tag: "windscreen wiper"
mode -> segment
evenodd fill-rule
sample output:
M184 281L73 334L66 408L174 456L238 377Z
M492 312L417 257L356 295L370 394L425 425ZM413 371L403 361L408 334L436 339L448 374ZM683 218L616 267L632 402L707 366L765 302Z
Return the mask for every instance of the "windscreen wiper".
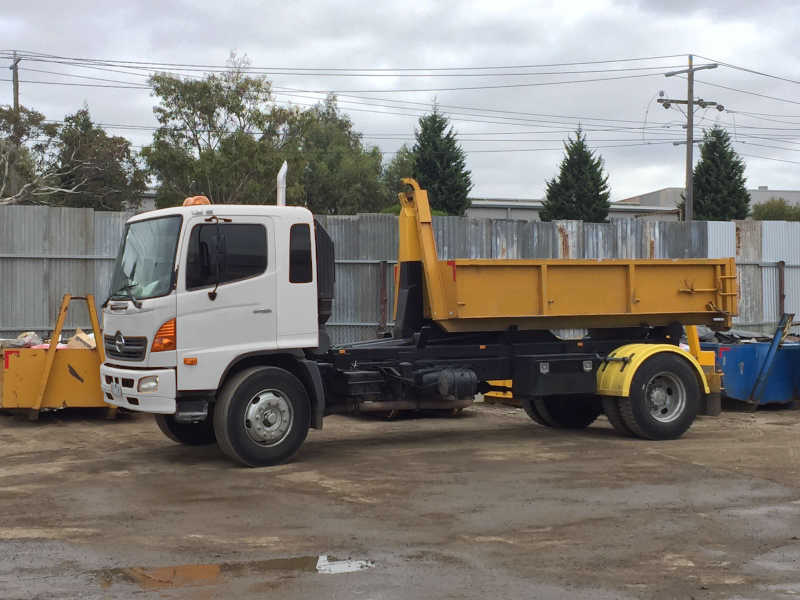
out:
M130 292L130 289L136 286L137 283L129 280L129 282L110 294L102 306L105 307L112 298L119 295L125 299L130 299L133 303L136 308L140 309L142 305L140 301L133 296ZM124 296L121 292L125 292Z

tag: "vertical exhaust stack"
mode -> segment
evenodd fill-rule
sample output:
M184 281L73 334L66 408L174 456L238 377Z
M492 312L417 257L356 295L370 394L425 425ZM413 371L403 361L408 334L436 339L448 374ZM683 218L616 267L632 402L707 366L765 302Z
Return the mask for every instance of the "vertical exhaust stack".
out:
M277 206L286 206L286 175L288 168L287 162L284 161L277 175Z

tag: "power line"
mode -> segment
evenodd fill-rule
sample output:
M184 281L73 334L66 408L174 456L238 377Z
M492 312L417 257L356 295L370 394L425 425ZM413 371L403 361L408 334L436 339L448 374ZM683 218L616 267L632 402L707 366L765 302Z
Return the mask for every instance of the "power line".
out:
M745 111L737 110L736 113L751 115L756 115L772 117L796 118L800 118L800 115L791 115L768 113L764 113L749 111Z
M800 81L791 79L784 77L767 73L760 71L736 65L722 61L718 61L704 56L696 55L700 58L714 62L727 67L745 72L779 80L796 84L800 84Z
M448 113L452 112L451 121L519 127L526 127L527 131L459 133L463 141L478 141L482 143L564 141L545 138L502 138L534 133L555 134L573 132L557 128L573 124L563 120L592 121L585 131L615 132L621 135L637 135L645 131L659 132L660 137L636 143L615 143L629 141L624 138L601 138L593 148L606 149L671 144L673 140L669 136L681 134L669 130L675 123L665 122L657 126L638 125L638 120L535 113L458 105L440 105ZM323 99L301 94L337 94L347 111L363 112L402 117L418 117L420 109L414 107L429 107L428 103L408 100L352 95L361 93L464 90L533 87L648 77L663 74L657 72L609 77L543 82L525 82L494 85L436 88L413 90L311 90L272 86L277 97L315 100L314 104L290 101L290 105L315 106ZM513 65L493 67L437 67L423 70L440 72L438 76L452 76L447 71L472 71L461 75L470 77L543 75L644 71L672 68L664 66L524 73L477 73L473 71L497 69L518 69L617 63L675 57L670 56L541 65ZM118 73L129 76L150 78L150 74L139 71L166 66L193 68L230 68L168 63L146 63L131 61L102 61L98 59L71 59L42 54L24 55L26 61L71 65L78 68ZM800 131L800 123L771 120L775 122L799 127L738 126L740 143L783 151L800 151L794 148L757 143L751 140L796 144L797 136L789 132ZM122 89L152 89L149 84L30 68L28 71L98 82L103 84L50 81L24 80L23 83ZM419 68L387 69L347 69L321 68L321 70L356 76L374 76L389 77L396 71L405 71L404 77L433 76L425 73L414 74ZM551 148L487 148L465 149L469 153L503 153L563 151L563 146ZM795 101L703 81L696 81L703 84L778 101L800 104ZM756 119L767 117L800 118L800 115L781 115L748 111L727 111ZM402 141L413 139L405 134L391 134L387 136L360 134L361 139ZM157 130L154 126L98 123L101 127L147 131ZM275 75L300 75L315 76L321 73L300 73L302 68L271 68ZM753 158L800 164L800 162L756 155L741 155ZM354 108L350 105L370 107L374 110ZM244 70L252 74L257 69L253 67ZM760 75L771 75L740 68ZM483 139L469 140L480 135ZM733 68L737 66L719 62ZM794 83L798 82L775 76Z
M559 118L572 118L586 121L591 120L599 120L613 122L638 122L632 120L614 119L599 117L575 116L565 116L513 111L504 111L495 109L445 105L440 105L444 108L451 108L474 111L496 112L502 114L515 114L535 116L543 116ZM131 87L135 89L146 89L146 86L139 86L133 82L103 78L96 78L83 75L54 72L30 68L26 70L32 71L99 81L122 84L126 88ZM745 90L741 90L698 80L696 82L732 90L778 100L800 104L800 102L794 102L790 100L772 97ZM294 92L301 92L322 94L330 93L326 90L308 90L273 86L273 90L286 90ZM427 106L427 103L390 99L379 99L388 102L414 104ZM140 73L133 73L125 71L112 71L136 76L150 76ZM77 65L89 68L97 68L92 65ZM48 83L50 82L28 81L30 83ZM759 114L742 111L736 111L745 114ZM367 97L351 96L360 99L368 99ZM546 82L556 84L560 82ZM785 124L794 124L789 121ZM57 85L59 82L51 82ZM81 87L89 87L87 84ZM101 86L105 87L115 87L113 86ZM574 83L570 81L565 83ZM378 90L369 90L373 92Z
M83 87L109 88L122 89L133 89L150 90L150 86L122 85L88 84L77 83L73 82L58 82L50 81L28 80L18 80L22 83L56 85L64 86ZM13 81L10 79L0 79L0 81Z
M695 79L695 82L710 86L755 96L767 99L783 102L800 105L800 101L791 100L789 99L771 96L747 90L745 90L723 85Z
M93 77L85 75L66 73L25 67L23 70L26 72L32 72L50 74L65 77L69 77L99 81L113 83L118 83L134 85L143 85L132 81L128 81L105 78Z
M398 89L352 89L330 90L300 90L305 92L341 94L348 93L401 93L424 92L466 91L537 87L586 83L590 83L659 76L664 74L661 72L653 73L607 77L543 82L531 82L476 86L446 87L432 88Z
M525 152L554 151L564 151L563 146L552 148L531 148L499 149L463 149L467 154L477 153L502 153ZM590 149L594 150L601 149L621 148L630 147L638 147L651 145L672 144L672 141L665 141L663 142L642 142L627 144L601 145L596 146L590 145ZM396 154L398 151L382 151L381 154Z
M406 93L429 92L460 91L468 91L498 89L507 89L591 83L606 81L613 81L663 75L662 71L653 73L567 80L540 82L511 83L490 85L450 87L421 88L403 89L399 88L389 89L362 89L318 90L297 90L308 93L333 94L356 93ZM121 87L119 86L70 83L62 83L38 81L30 81L26 82L43 84L50 83L60 85L69 85L83 87ZM132 83L126 87L137 89L147 89L147 85L137 88L136 84Z
M467 73L372 73L362 72L354 73L282 71L246 71L250 74L315 77L344 77L348 78L359 77L377 78L381 77L392 78L459 77L509 77L532 76L544 76L582 74L627 72L634 71L651 71L675 68L681 65L662 65L664 66L641 67L633 67L606 69L574 70L546 71L478 73L471 72ZM42 61L35 59L27 59L35 61L56 64L77 64L63 61ZM221 70L213 72L226 72L228 70ZM200 72L200 68L192 72Z
M503 123L514 124L521 124L540 123L547 124L541 126L556 126L573 125L567 122L517 117L507 117L502 114L498 115L487 115L494 119L501 119ZM429 112L412 107L395 106L384 104L379 104L365 97L366 102L346 99L354 96L348 96L338 102L342 104L352 104L386 108L396 110L416 110L415 116L420 116ZM605 124L588 123L589 127L603 128L608 131L627 129L634 129L638 130L640 126L605 125ZM486 116L481 109L464 108L479 113L477 114L457 112L447 110L446 114L455 120L457 115L472 117L481 117ZM274 92L278 96L295 97L322 101L320 99L304 95L281 92ZM564 116L565 119L576 119L576 121L593 120L596 119ZM671 123L663 123L661 127L654 126L650 129L659 129L671 127ZM503 113L507 111L490 110L486 112L495 113ZM456 108L449 105L438 105L442 108ZM429 106L424 103L412 103L424 106ZM509 111L510 114L526 114ZM381 114L393 114L383 112Z
M334 94L347 92L358 93L380 93L395 92L399 93L412 92L454 91L528 87L532 87L603 81L655 76L662 73L652 73L654 74L624 76L616 77L550 82L507 84L492 86L474 86L455 88L402 89L380 90L301 90L309 93ZM148 85L115 85L31 80L19 80L24 83L81 87L113 88L118 89L135 89L148 90L152 88ZM4 81L12 81L9 79L0 79Z
M800 148L789 148L781 146L777 146L764 144L743 140L735 142L736 143L745 144L749 146L754 146L766 148L773 149L788 151L800 152Z
M732 111L726 109L726 112L733 114L738 114L744 118L775 123L781 123L791 125L800 125L800 121L788 121L780 119L769 118L769 117L756 116L738 111Z
M640 123L640 120L631 120L600 117L596 117L565 115L556 115L544 113L538 113L504 110L481 107L475 107L447 104L437 104L438 107L446 109L466 110L480 112L508 114L527 116L547 117L569 119L574 119L584 121L604 121L626 123ZM357 96L346 94L337 94L337 98L353 98L366 100L423 106L430 109L431 104L427 102L413 101L400 99L380 98ZM273 86L273 90L278 90L274 93L278 94L284 90L292 92L300 92L309 93L308 90L278 86ZM658 122L653 123L664 125L668 125L670 123Z
M774 161L795 164L800 164L800 161L796 161L771 157L757 155L741 154L740 152L739 156L751 158L755 158Z
M583 121L603 121L625 123L638 123L638 120L631 120L600 117L579 116L565 115L567 116L494 109L489 108L447 105L439 105L440 107L471 111L530 116L541 116L555 118L577 119ZM104 78L100 78L83 75L58 72L35 69L26 69L31 71L70 77L100 81L108 83L115 83L138 86L133 82ZM377 100L385 102L417 105L429 107L429 103L392 99L381 99L358 96L344 95L343 93L342 98L354 98L373 101ZM305 90L273 86L274 93L285 96L310 98L299 94L284 93L277 90L287 90L293 92L301 92ZM667 125L669 123L660 123Z
M276 72L288 70L297 71L335 71L339 72L356 71L372 72L403 71L457 71L492 70L535 68L543 68L600 64L622 63L673 58L685 56L678 54L668 55L628 58L538 64L483 66L437 67L364 68L344 67L261 67L245 66L243 70L255 71L255 70ZM131 68L185 67L192 69L227 70L231 67L224 65L219 65L138 61L68 57L29 51L19 51L28 58L45 62L49 59L55 59L113 66L120 66L127 65Z
M529 116L542 116L556 118L576 119L583 121L601 121L633 123L639 122L632 120L579 116L567 116L499 110L495 109L446 105L438 105L444 108L452 108L478 112L485 112L503 114L509 114ZM74 74L35 69L26 70L62 76L94 80L110 83L129 84L137 89L145 89L132 82ZM343 98L355 98L373 101L375 100L394 103L401 103L425 106L429 106L428 103L388 99L374 99L366 97L342 95ZM290 97L317 99L308 96L279 91L275 91L275 95L282 95ZM386 108L401 108L392 106L378 105L370 101L369 106L382 106ZM294 90L294 88L273 87L274 90ZM59 82L37 82L41 83L52 83L58 86ZM351 102L357 104L366 104L368 103ZM345 103L351 101L341 100ZM497 117L507 119L509 117Z

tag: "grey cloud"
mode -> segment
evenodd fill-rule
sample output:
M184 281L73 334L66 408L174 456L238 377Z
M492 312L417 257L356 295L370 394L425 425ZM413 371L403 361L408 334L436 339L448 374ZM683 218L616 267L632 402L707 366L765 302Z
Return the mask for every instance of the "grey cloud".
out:
M570 5L571 10L554 11L549 3L506 6L503 1L462 6L449 2L368 3L364 2L192 2L174 3L146 0L135 3L72 2L68 11L60 1L5 6L0 21L4 47L49 52L60 55L199 64L223 64L232 48L249 56L255 66L336 67L411 67L537 64L695 52L732 63L799 76L792 3L766 1L755 5L745 1L695 3L682 0L670 3L650 1L620 2L600 11L591 3ZM594 117L631 120L630 126L642 125L649 104L648 123L672 122L679 138L682 115L663 110L652 101L660 89L671 95L685 95L685 82L660 76L593 83L494 90L359 94L364 96L415 100L428 106L435 96L441 104L570 116L557 129L532 121L515 126L489 114L475 119L496 123L476 123L452 118L466 149L559 148L568 131ZM147 91L63 87L22 84L22 101L56 119L79 108L86 99L96 121L153 125L152 99ZM546 180L555 174L562 152L558 149L550 151L467 154L477 196L541 198ZM666 145L601 148L615 199L683 182L683 148ZM381 89L451 87L519 81L565 80L567 76L515 78L342 78L273 76L274 85L302 89ZM362 110L414 113L421 107L396 110L348 104L342 96L341 105L364 134L400 132L413 136L415 117L369 113ZM722 68L704 73L701 79L781 97L797 98L797 86ZM697 84L697 94L736 109L781 114L800 114L800 107ZM751 182L784 187L800 186L793 165L748 159L748 176ZM590 144L611 146L602 139L626 139L641 143L641 132L589 132ZM25 67L65 70L64 66L23 64L23 78L71 81L66 78L25 72ZM467 133L494 132L502 142L478 141ZM385 152L396 150L403 141L374 140ZM116 131L140 144L147 142L147 134ZM761 149L757 154L796 159L791 153ZM77 70L71 72L122 80L126 76ZM10 86L0 89L0 103L10 102ZM661 65L684 64L685 56L657 62ZM523 137L552 139L547 142L512 142ZM533 130L531 136L510 136L507 132ZM605 65L616 69L637 64L620 63ZM655 130L647 139L670 134Z

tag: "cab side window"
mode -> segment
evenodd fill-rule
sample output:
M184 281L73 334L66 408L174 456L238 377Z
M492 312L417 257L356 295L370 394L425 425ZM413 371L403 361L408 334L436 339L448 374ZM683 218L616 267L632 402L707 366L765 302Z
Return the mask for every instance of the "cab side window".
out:
M220 224L212 223L196 225L191 231L187 258L186 289L189 290L216 285L217 281L221 284L253 277L265 272L267 264L267 250L266 227L258 224Z
M290 229L290 256L289 281L292 283L308 283L312 281L311 238L309 224L293 224Z

